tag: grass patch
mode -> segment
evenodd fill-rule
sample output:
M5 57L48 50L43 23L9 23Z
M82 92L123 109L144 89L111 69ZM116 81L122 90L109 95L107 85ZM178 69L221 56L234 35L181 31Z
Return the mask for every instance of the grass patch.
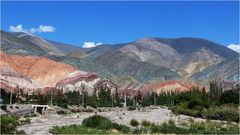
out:
M143 120L141 123L142 126L145 127L150 127L151 126L151 122L146 120Z
M135 127L139 126L139 122L137 120L133 119L130 121L130 125L134 127Z
M176 126L176 124L172 121L168 121L170 122L166 122L160 125L152 125L150 128L150 132L152 133L156 133L175 134L238 134L239 132L239 128L237 124L227 124L225 125L221 123L214 123L209 121L205 122L192 122L189 127L187 127L185 128ZM145 132L137 132L140 133L147 133L146 130L142 129L140 130Z
M239 122L239 113L238 109L230 107L231 106L225 107L227 106L222 106L218 107L212 107L203 111L202 114L202 118L210 119L219 120L231 121L235 122Z
M50 130L51 133L56 134L113 134L124 133L128 133L130 132L130 128L124 125L119 125L121 124L114 123L105 117L99 115L95 115L93 116L92 116L83 120L82 125L73 125L60 127L56 126Z
M107 131L105 130L98 129L85 127L78 125L73 124L75 125L65 126L59 127L57 126L53 127L50 131L50 133L57 134L107 134Z
M118 123L113 123L112 121L105 117L99 115L95 115L93 116L92 116L83 120L82 125L85 127L94 128L106 130L115 129L123 133L126 133L130 131L130 128L124 125L116 124Z

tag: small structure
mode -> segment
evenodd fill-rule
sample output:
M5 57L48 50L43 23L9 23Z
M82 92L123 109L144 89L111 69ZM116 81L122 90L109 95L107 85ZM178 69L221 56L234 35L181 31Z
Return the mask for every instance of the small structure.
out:
M34 114L38 113L37 112L37 108L42 108L42 114L44 114L44 113L48 108L49 110L49 106L47 105L32 105L32 107L34 110Z

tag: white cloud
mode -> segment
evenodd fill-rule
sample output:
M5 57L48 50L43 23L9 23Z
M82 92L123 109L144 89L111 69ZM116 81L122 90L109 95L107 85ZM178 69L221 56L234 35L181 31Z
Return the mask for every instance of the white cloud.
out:
M25 32L27 31L23 29L23 25L21 24L20 24L16 26L11 26L9 27L9 31L14 32Z
M103 44L101 43L96 43L96 44L93 42L84 42L84 45L81 47L86 48L90 48L95 47Z
M40 31L43 32L54 32L55 30L55 28L51 26L45 25L40 25L39 28Z
M232 44L228 45L228 47L229 48L239 53L240 53L240 45L238 44L239 45L235 44Z
M24 29L22 24L15 26L11 26L9 27L9 31L14 32L21 32L30 33L34 33L49 32L54 32L55 30L56 29L52 26L48 25L40 25L40 26L36 28Z

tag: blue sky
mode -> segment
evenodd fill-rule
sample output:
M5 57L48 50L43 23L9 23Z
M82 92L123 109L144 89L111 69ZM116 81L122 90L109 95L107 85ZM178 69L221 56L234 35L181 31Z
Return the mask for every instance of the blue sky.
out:
M171 38L186 37L194 37L205 38L214 41L223 45L235 44L239 44L239 11L239 2L210 2L206 1L198 2L165 2L161 1L157 2L90 2L46 2L2 2L2 13L1 30L10 31L10 26L12 26L12 31L20 28L29 32L31 28L35 28L30 31L45 38L69 44L82 45L86 42L105 43L111 44L129 42L144 37L167 37Z

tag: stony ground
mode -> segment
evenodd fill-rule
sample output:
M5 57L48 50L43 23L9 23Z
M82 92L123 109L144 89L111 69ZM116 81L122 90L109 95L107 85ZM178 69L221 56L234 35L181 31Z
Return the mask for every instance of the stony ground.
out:
M158 108L146 108L139 111L137 111L139 110L129 111L125 109L121 110L117 109L111 111L105 112L97 112L97 114L102 115L107 117L113 121L118 123L121 124L129 125L129 123L131 119L135 119L139 121L140 122L143 120L147 120L156 123L161 123L166 122L170 120L174 120L178 125L180 125L184 123L189 123L189 119L192 117L182 115L178 115L178 116L174 115L171 111L166 108L156 107ZM75 124L81 124L81 123L83 119L93 115L96 113L92 113L82 112L83 113L78 113L66 115L62 115L50 114L32 118L31 123L32 124L24 125L19 127L19 130L23 130L29 135L45 135L50 134L49 131L53 126L61 126ZM194 121L205 121L204 119L196 118L194 118Z

